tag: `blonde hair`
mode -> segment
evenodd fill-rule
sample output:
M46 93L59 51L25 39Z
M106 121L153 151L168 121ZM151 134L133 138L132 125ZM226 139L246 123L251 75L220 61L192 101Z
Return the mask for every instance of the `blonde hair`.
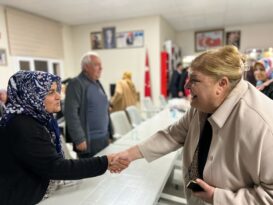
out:
M132 76L132 73L128 71L127 71L123 73L122 79L127 79L131 80Z
M193 60L193 61L190 66L192 70L196 70L212 77L216 79L216 80L222 78L220 77L226 76L229 80L231 84L232 88L233 87L239 82L242 77L245 70L245 65L246 57L238 51L237 47L230 45L213 50L209 50L201 54Z

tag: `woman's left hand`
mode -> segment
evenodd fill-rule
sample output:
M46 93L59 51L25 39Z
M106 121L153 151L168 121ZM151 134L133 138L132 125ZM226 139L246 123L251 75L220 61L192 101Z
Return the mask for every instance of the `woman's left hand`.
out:
M203 200L208 203L213 203L213 199L215 188L216 187L211 186L202 180L200 179L196 179L196 181L204 190L205 191L197 192L193 192L193 195Z

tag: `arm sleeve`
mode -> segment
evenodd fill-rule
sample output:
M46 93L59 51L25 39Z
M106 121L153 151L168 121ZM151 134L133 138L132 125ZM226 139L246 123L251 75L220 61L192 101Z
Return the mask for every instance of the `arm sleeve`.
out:
M65 113L64 111L66 124L69 134L72 140L76 145L81 143L81 142L85 141L85 133L80 120L80 108L82 99L83 93L82 95L82 91L80 83L75 79L69 83L67 89L65 100Z
M24 124L21 120L12 125L9 130L13 139L12 151L18 161L30 172L32 172L37 175L49 179L57 179L61 180L68 179L78 179L97 176L103 174L107 170L108 164L108 160L106 156L75 160L68 160L64 159L61 155L56 152L55 145L51 142L51 138L49 134L46 129L37 122L32 120L24 120Z
M180 120L169 126L166 129L159 131L146 140L139 144L138 146L145 159L150 162L164 155L176 150L182 146L183 146L185 141L190 121L190 116L194 112L190 111L187 111Z

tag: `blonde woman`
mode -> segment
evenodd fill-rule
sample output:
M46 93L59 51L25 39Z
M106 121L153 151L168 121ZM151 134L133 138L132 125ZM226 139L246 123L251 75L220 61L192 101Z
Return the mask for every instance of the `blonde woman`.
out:
M111 100L112 112L123 110L125 110L125 108L129 106L136 105L138 100L138 94L135 87L134 83L132 81L132 76L131 72L124 72L121 80L117 82L114 95Z
M186 86L192 92L191 107L180 120L163 130L159 131L145 141L120 153L116 157L125 157L132 161L143 157L148 161L152 161L183 146L183 174L186 186L190 180L195 180L196 184L185 187L188 204L193 205L205 204L222 205L273 205L273 173L271 164L273 153L273 108L273 101L267 97L249 83L242 78L245 69L244 65L245 59L235 46L226 46L215 50L207 51L197 57L190 66L189 74L190 78ZM191 191L192 186L200 186L203 191Z

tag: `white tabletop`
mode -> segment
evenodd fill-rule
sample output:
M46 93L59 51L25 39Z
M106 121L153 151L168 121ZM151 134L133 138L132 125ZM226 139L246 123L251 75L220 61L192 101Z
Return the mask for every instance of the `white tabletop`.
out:
M88 205L86 204L98 205L151 205L157 202L168 178L172 170L173 165L176 158L177 152L173 152L161 158L150 163L147 162L143 159L137 160L130 164L130 166L120 174L112 174L108 171L103 175L97 177L81 180L78 184L58 190L51 196L47 199L41 202L42 205L54 205L58 204L75 205ZM127 146L112 144L97 155L103 155L108 153L112 153L124 150Z
M165 128L176 121L180 119L183 114L183 113L175 109L171 110L167 108L161 111L151 118L150 118L143 122L125 135L118 139L115 143L115 144L124 145L133 145L137 144L141 141L144 140L154 134L159 130Z

